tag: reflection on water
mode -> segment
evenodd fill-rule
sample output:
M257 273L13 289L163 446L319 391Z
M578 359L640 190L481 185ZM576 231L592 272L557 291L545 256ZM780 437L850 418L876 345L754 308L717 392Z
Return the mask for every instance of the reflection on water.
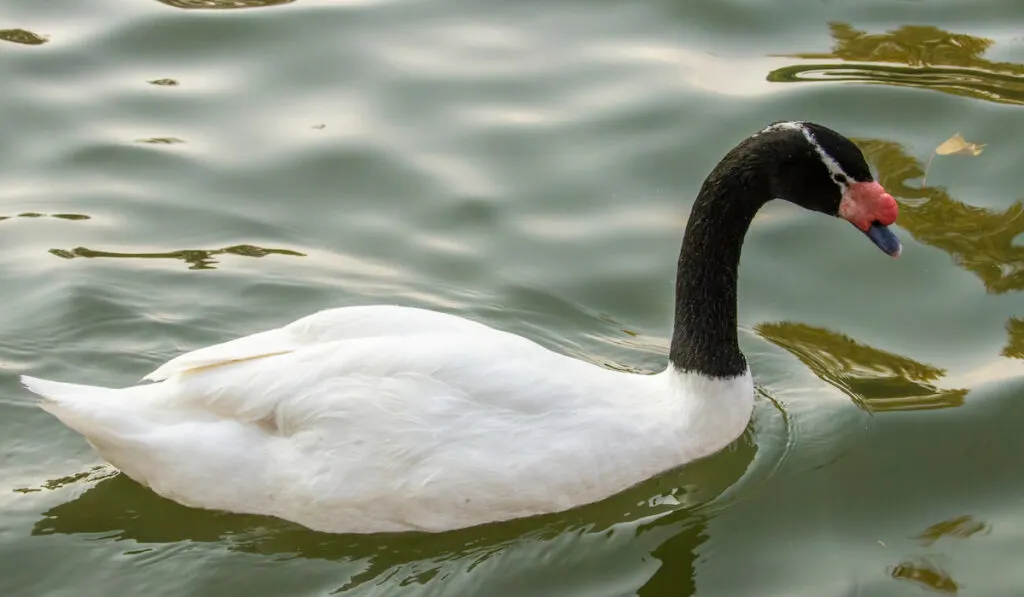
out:
M1006 325L1008 337L1007 343L1002 352L1003 356L1013 358L1024 359L1024 319L1018 318L1010 318Z
M185 143L185 140L175 137L151 137L153 138L138 139L135 141L140 143L169 145L174 144L180 144Z
M150 84L160 86L177 86L180 84L177 80L169 78L161 78L163 79L158 79L146 81Z
M969 515L963 515L934 524L929 527L916 538L924 545L930 546L943 537L951 537L964 539L980 533L989 531L989 525Z
M223 9L256 8L287 4L295 1L293 0L158 0L159 2L173 7L185 9Z
M800 323L778 322L758 324L754 330L767 340L787 350L799 359L821 378L850 396L859 407L872 412L936 409L961 406L969 390L964 389L945 390L932 384L945 375L945 371L896 354L870 347L840 333Z
M696 573L695 563L697 551L707 539L706 523L698 517L694 517L689 523L668 533L669 537L650 553L651 557L659 560L663 563L654 574L636 593L637 597L672 595L680 597L688 597L696 594L697 590L695 581ZM656 521L652 527L665 525L672 517L664 517ZM681 570L680 564L686 565Z
M45 490L56 490L83 480L89 479L91 475L109 476L109 468L102 466L92 467L91 471L85 471L64 477L49 480L43 483L40 487L16 488L12 491L16 493L32 493L41 492Z
M34 212L26 212L15 215L17 216L0 216L0 221L11 219L14 217L23 218L36 218L49 217L73 221L80 220L86 220L90 219L90 216L82 214L63 213L49 214Z
M957 264L980 277L988 292L997 294L1024 289L1024 246L1014 243L1014 239L1024 232L1024 204L1019 200L1003 212L976 207L952 198L944 188L909 186L908 181L922 177L924 170L920 161L905 152L898 143L874 139L858 139L857 143L867 157L879 169L879 180L887 190L900 199L900 215L898 224L919 241L949 253Z
M163 498L106 466L15 491L26 495L47 491L66 492L70 500L44 511L30 533L35 536L61 534L102 535L105 542L129 540L142 545L188 542L217 543L232 551L360 563L359 570L338 590L345 590L364 583L387 581L389 586L429 583L463 575L482 563L515 549L585 562L596 556L620 557L627 546L645 545L636 555L638 566L652 558L673 564L653 570L640 594L692 595L695 551L707 538L701 506L718 497L748 472L758 448L749 432L727 450L677 471L666 473L601 502L560 513L435 534L422 533L343 535L315 532L275 518L189 508Z
M38 34L22 29L6 29L0 31L0 40L27 45L40 45L45 43L49 40Z
M122 253L96 250L80 247L69 250L61 249L50 249L49 253L65 259L86 258L132 258L155 259L179 259L189 264L189 269L198 270L214 269L218 261L213 257L223 254L229 254L239 256L260 258L269 255L280 255L304 257L304 253L286 249L265 248L251 245L237 245L224 248L211 250L197 249L149 253Z
M947 594L957 594L961 586L944 569L927 557L920 557L913 560L904 561L891 568L890 575L895 579L913 582L926 589Z
M842 62L797 64L771 71L766 78L773 82L798 82L831 81L857 82L926 88L988 101L1017 104L1024 103L1024 64L996 62L981 58L994 42L990 39L964 34L948 32L933 26L906 26L881 34L869 34L844 23L832 23L828 26L835 43L831 52L801 53L786 56L808 60L824 60L837 59Z
M946 569L935 562L935 557L920 556L915 558L905 560L889 569L890 576L895 579L913 582L926 589L947 594L957 594L961 586ZM931 525L915 538L925 547L930 547L942 538L966 539L979 534L986 534L990 529L989 525L969 515L962 515Z

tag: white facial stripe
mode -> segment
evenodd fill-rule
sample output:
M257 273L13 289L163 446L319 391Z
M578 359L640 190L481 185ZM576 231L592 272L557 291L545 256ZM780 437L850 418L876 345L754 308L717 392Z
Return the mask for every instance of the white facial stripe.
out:
M803 131L804 127L802 122L796 121L789 121L785 122L778 122L767 127L758 133L756 134L761 134L783 129L798 130Z
M848 187L847 183L853 180L841 167L836 160L825 151L818 142L810 130L805 126L803 122L795 121L790 122L782 122L774 124L762 130L759 134L782 129L796 130L800 132L815 151L833 179L840 187L844 194Z

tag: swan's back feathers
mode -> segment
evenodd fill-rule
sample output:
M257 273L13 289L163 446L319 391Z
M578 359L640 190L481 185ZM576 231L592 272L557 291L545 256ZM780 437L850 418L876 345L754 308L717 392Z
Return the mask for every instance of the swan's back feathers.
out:
M362 337L326 342L274 356L264 361L234 361L223 366L195 369L188 375L175 377L165 382L174 390L176 408L194 408L246 423L259 422L277 434L289 435L322 423L337 427L340 421L372 420L382 416L413 417L409 402L415 403L417 412L450 409L453 415L480 410L506 410L523 415L550 412L552 395L560 395L563 407L576 405L576 400L590 402L584 387L605 376L614 377L614 373L579 361L562 362L564 357L543 350L533 342L492 329L485 338L461 334L423 333L406 337L392 336ZM553 380L546 375L553 368L561 369L562 376ZM550 360L550 367L537 367L536 358Z
M395 306L357 306L324 310L302 318L283 327L258 333L196 350L176 357L144 377L143 380L160 381L186 372L288 353L298 349L334 341L368 337L399 336L438 332L478 332L491 329L482 324L443 313L414 308Z

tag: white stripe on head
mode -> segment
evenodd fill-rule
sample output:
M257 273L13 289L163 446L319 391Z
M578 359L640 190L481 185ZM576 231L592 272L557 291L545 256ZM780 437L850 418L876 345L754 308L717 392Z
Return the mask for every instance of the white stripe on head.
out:
M820 159L827 169L830 175L839 186L842 192L846 192L849 183L855 180L846 173L835 159L824 150L805 123L798 121L789 121L787 122L779 122L769 126L756 134L758 135L778 130L795 130L800 132L818 155Z

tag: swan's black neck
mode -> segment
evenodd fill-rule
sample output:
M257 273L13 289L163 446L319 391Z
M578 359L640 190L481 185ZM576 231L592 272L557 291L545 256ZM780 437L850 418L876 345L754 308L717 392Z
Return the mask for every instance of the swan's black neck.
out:
M687 225L677 268L675 321L670 350L670 359L676 370L697 373L714 378L730 378L746 373L747 363L738 345L737 328L737 274L744 237L757 211L772 197L771 166L764 161L770 157L751 151L750 144L741 144L723 159L705 181L696 200Z

